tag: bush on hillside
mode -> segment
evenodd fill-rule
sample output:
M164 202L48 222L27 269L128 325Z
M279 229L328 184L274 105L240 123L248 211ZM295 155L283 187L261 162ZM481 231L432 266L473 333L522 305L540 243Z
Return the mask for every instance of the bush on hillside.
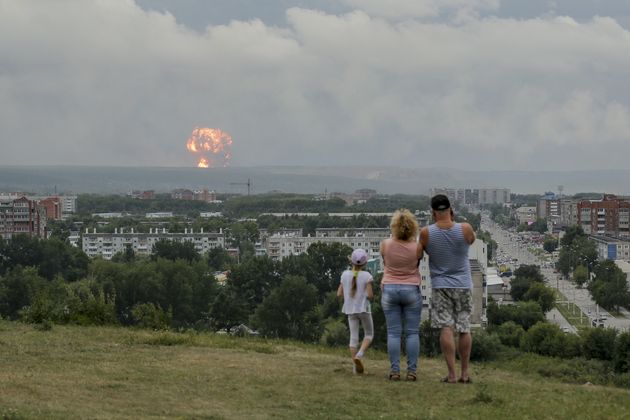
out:
M630 372L627 372L619 374L613 376L613 382L616 386L624 388L630 388Z
M60 277L40 288L30 305L26 306L20 313L21 319L26 322L33 323L40 323L46 320L57 323L64 324L69 323L83 325L104 325L117 323L114 298L106 295L101 286L90 280L83 280L71 283L67 283Z
M473 340L470 358L471 360L484 361L495 359L499 353L502 347L501 342L498 336L494 334L490 334L482 330L473 334Z
M580 353L579 338L572 334L566 334L557 325L544 322L540 322L528 330L522 341L522 349L526 351L548 356L567 358L577 357Z
M141 303L134 305L131 311L131 315L135 325L142 328L147 328L157 330L164 330L169 329L172 321L172 310L164 311L159 304L149 303Z
M582 343L582 354L588 359L612 360L615 344L617 337L618 331L614 329L592 328L587 328L580 331L580 336Z
M522 339L525 334L525 331L522 326L517 324L513 321L509 321L498 326L495 330L500 342L504 345L519 348L521 344Z
M321 340L321 342L331 347L342 346L348 346L349 342L349 332L346 323L338 320L335 320L330 322L325 326L325 330Z
M545 317L538 302L528 301L526 302L518 302L513 305L499 305L494 302L488 305L487 311L488 323L490 327L500 325L509 321L512 321L521 326L526 330L527 330L538 322L543 322Z
M619 335L615 343L613 355L613 362L615 371L620 372L630 372L630 332L624 332Z

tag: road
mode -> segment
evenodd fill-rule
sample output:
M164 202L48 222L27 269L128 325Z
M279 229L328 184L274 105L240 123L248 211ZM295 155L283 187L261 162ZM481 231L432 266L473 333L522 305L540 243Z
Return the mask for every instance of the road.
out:
M508 264L513 270L522 264L537 265L541 267L541 271L548 285L559 290L568 300L576 305L582 311L583 315L592 320L599 318L605 327L615 328L621 331L630 331L630 312L623 310L621 317L614 317L594 302L588 290L578 288L570 281L563 278L559 273L555 273L550 262L543 261L528 250L528 244L517 235L503 229L485 217L482 220L482 228L490 232L491 236L497 243L498 247L497 254L510 261ZM547 319L565 328L569 324L558 310L547 313ZM573 327L568 330L575 331Z

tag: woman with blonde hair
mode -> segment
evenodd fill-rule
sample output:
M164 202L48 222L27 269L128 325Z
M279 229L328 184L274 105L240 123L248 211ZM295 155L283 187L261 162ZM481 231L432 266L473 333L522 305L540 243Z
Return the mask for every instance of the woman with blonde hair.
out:
M395 212L390 223L391 237L382 241L380 247L380 252L383 258L384 274L381 282L382 292L381 305L386 318L387 330L387 346L391 367L389 380L400 380L400 359L401 337L404 332L406 342L407 366L406 380L416 381L417 363L420 345L419 338L419 329L422 305L422 299L420 287L421 278L418 267L423 254L422 246L418 239L418 223L414 215L408 209L402 209Z

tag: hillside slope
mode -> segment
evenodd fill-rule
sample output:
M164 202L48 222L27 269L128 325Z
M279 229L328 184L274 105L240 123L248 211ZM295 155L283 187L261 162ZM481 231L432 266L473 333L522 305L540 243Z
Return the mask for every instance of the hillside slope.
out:
M496 368L491 364L474 364L473 369L475 383L471 385L449 385L438 382L444 370L442 360L422 359L417 383L387 382L388 363L383 352L370 352L367 362L368 374L354 377L344 350L274 340L242 339L210 334L182 334L104 327L77 327L55 326L49 331L40 331L29 325L0 320L0 418L323 418L621 418L630 416L630 390L607 387L565 384L532 375L524 375Z

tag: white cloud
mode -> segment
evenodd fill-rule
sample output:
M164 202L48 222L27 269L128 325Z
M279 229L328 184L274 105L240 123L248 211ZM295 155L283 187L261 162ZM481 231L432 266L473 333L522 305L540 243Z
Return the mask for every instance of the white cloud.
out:
M375 16L395 19L410 18L420 18L435 17L445 12L461 14L468 14L480 10L497 10L500 5L500 0L389 0L385 1L381 0L342 0L343 3L358 10L364 11L370 15Z
M378 12L378 6L389 2L352 2L358 10L341 16L295 7L287 11L288 28L273 27L256 20L209 27L205 33L191 32L168 14L146 13L129 0L61 0L54 2L0 0L0 164L65 164L188 165L194 162L185 149L185 140L195 126L219 127L233 134L234 164L349 164L482 167L532 169L546 167L554 153L563 152L563 168L624 166L630 147L630 89L625 81L630 64L630 33L610 18L596 18L584 23L563 16L522 20L476 17L474 13L456 22L428 21L446 5L449 11L498 7L496 1L391 2L390 14Z

